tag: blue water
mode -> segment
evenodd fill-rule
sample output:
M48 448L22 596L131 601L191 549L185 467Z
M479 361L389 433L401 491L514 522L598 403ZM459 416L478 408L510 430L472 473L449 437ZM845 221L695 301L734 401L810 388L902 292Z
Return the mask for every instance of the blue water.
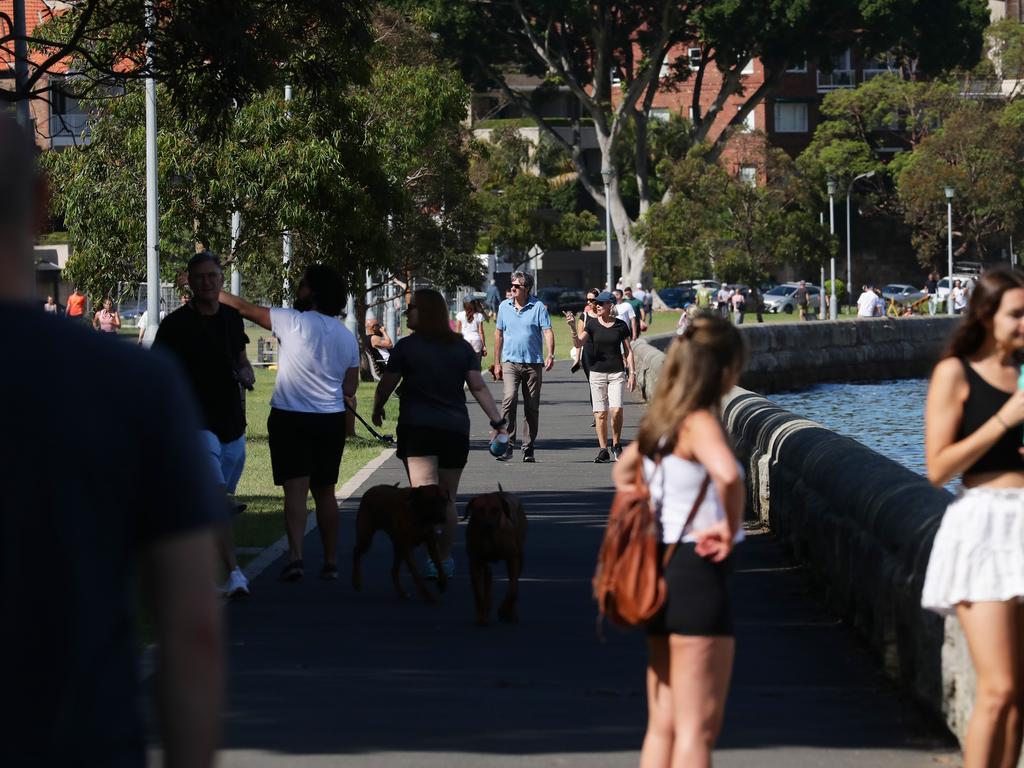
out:
M867 447L920 474L925 475L924 434L924 409L928 380L912 379L862 383L833 383L817 385L806 390L773 394L767 398L795 414L812 420L833 431L857 440Z

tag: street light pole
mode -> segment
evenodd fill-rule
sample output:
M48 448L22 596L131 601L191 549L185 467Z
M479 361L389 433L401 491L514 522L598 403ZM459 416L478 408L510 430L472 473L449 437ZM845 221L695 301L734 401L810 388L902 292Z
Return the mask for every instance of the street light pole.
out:
M157 148L157 101L155 81L152 76L145 78L146 171L146 252L147 274L147 322L143 341L150 346L155 338L160 321L160 274L159 229L158 163ZM155 22L152 0L147 3L147 25L150 37L146 44L146 60L148 69L153 67L152 42L153 26Z
M290 291L290 284L288 273L292 256L292 233L287 229L283 233L282 250L282 259L284 271L282 307L287 308L291 306ZM284 97L286 104L292 100L292 89L291 85L285 85L284 90ZM286 116L290 117L290 111L286 106Z
M836 192L837 186L835 179L830 177L827 182L827 190L829 199L830 243L831 257L830 258L830 288L829 317L832 321L837 319L838 311L836 294L835 257L834 251L831 247L834 243L835 230L834 211L834 197Z
M604 187L605 209L606 213L605 220L606 250L606 290L611 291L613 288L613 271L611 245L610 189L613 172L609 162L606 159L602 166L601 174Z
M851 205L850 205L852 190L856 182L861 179L871 178L875 175L875 171L870 171L856 176L849 183L846 196L846 226L847 236L846 240L847 260L846 279L847 283L848 303L853 306L852 257L851 210Z
M947 239L948 273L947 313L950 317L954 315L953 299L952 295L953 283L953 246L952 223L952 202L955 192L953 186L946 186L944 191L947 202Z

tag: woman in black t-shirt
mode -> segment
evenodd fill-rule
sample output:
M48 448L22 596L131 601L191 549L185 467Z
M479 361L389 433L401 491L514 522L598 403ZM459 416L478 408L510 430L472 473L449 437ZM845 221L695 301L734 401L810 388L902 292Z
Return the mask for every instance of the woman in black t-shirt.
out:
M590 386L598 440L600 449L594 463L603 463L618 459L622 452L621 442L623 389L635 390L635 376L631 343L631 330L625 323L614 316L614 296L608 292L602 292L595 299L595 316L586 319L583 332L577 332L577 322L574 313L565 313L576 349L589 345ZM612 444L609 452L607 431L610 412L612 428Z

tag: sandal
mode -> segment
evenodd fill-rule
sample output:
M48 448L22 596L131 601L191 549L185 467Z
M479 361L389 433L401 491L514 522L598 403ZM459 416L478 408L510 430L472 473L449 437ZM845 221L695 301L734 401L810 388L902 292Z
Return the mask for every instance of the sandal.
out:
M337 580L339 577L339 572L337 566L333 564L325 564L322 568L320 574L321 580L330 581Z
M279 577L281 581L292 582L301 580L304 576L304 567L303 560L299 559L288 563L282 570Z

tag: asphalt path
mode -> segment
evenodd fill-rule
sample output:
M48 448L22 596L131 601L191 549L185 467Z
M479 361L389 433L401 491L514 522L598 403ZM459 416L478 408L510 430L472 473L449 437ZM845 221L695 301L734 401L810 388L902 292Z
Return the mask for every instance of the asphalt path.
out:
M252 597L229 604L229 692L221 766L253 768L287 766L429 767L442 766L636 766L645 720L643 635L607 629L603 640L597 636L590 581L611 496L610 466L592 463L597 450L583 375L570 376L562 363L544 379L536 464L494 461L486 450L487 420L471 400L472 451L459 494L460 513L469 497L502 487L522 497L530 522L518 625L476 626L460 525L455 553L457 573L437 605L396 598L389 576L391 547L381 532L363 562L364 586L357 594L349 583L355 512L361 489L342 505L339 582L320 582L321 551L317 530L306 536L306 580L288 585L276 580L283 558L254 581ZM876 766L883 767L959 765L952 738L881 677L880 666L850 630L823 609L805 571L792 563L769 535L753 530L736 554L735 599L737 658L725 725L715 759L719 766ZM363 486L406 481L401 463L390 457ZM634 436L642 411L640 405L627 405L625 436ZM499 571L495 604L504 593L503 571Z

